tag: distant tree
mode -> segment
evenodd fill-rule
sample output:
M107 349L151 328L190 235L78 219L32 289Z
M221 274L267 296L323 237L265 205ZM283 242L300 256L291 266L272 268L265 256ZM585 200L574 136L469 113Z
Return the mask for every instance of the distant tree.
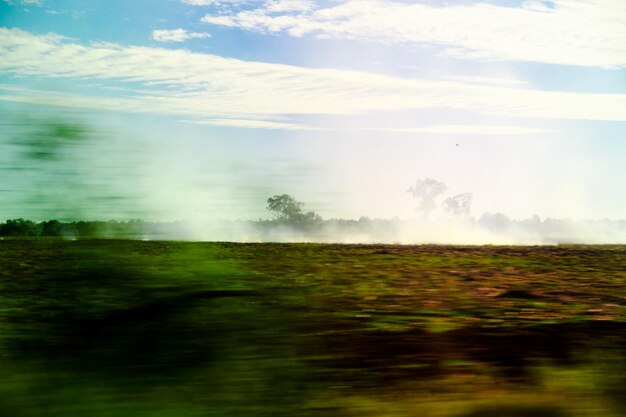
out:
M444 193L447 189L446 185L443 183L431 178L424 179L418 179L413 186L408 189L407 192L411 193L418 203L416 210L422 213L423 216L427 216L435 209L436 205L435 201L438 196Z
M38 225L34 222L30 220L26 220L19 218L21 219L13 219L7 220L5 224L0 225L0 236L14 236L25 237L36 236L40 235L40 229Z
M292 220L298 217L302 214L303 203L296 200L291 195L286 194L271 196L267 201L267 208L277 220L285 220L287 221Z
M267 201L267 208L274 216L275 220L289 224L296 225L308 225L320 222L322 219L319 215L311 211L303 212L304 203L298 201L293 197L287 194L271 196Z
M83 221L79 221L72 224L72 225L78 235L82 237L93 237L98 235L101 228L102 222L98 222L90 221L91 222Z
M316 213L312 211L307 211L309 212L303 213L300 217L300 223L307 225L313 225L318 223L322 221L323 220L321 216Z
M41 236L61 236L63 233L63 227L62 223L57 220L48 220L50 221L45 221L40 224L41 230Z
M462 193L446 199L443 204L446 211L456 217L466 217L470 215L473 193Z
M498 213L493 214L489 213L484 213L478 221L480 225L494 232L503 232L507 230L512 224L512 220L502 213Z

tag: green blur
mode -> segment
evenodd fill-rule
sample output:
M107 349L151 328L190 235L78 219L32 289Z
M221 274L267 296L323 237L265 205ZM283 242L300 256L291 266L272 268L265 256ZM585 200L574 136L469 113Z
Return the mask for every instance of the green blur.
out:
M0 415L16 416L433 416L449 417L510 416L516 417L619 416L626 413L625 246L484 247L150 242L119 240L67 240L38 238L0 240Z

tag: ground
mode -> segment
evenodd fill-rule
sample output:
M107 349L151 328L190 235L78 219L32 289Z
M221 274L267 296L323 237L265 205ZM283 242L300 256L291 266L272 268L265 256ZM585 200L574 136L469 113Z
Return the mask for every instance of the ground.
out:
M210 243L40 239L0 240L0 369L0 416L380 416L503 417L626 416L626 246L433 246Z

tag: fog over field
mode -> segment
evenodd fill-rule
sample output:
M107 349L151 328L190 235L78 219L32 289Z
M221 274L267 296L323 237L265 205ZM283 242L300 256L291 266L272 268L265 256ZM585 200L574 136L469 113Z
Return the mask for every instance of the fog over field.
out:
M221 182L205 183L187 172L185 167L164 173L158 149L145 139L130 143L108 131L95 129L91 120L77 116L72 121L53 113L26 117L13 115L2 119L5 129L3 174L14 181L4 185L2 215L7 219L27 218L35 221L58 220L64 222L113 220L121 224L131 219L142 221L141 227L134 226L120 235L123 226L96 228L92 234L98 237L126 237L144 239L174 239L206 241L259 242L290 242L438 244L552 244L567 243L614 244L626 242L626 220L605 218L540 217L537 213L527 217L514 217L501 212L478 212L476 207L484 206L479 199L490 197L474 194L471 189L455 190L435 178L419 178L403 188L393 186L398 196L389 197L402 202L392 207L403 217L369 217L367 213L376 212L375 207L366 205L348 214L361 213L358 217L326 217L321 214L346 213L346 208L357 195L337 195L332 197L337 207L319 204L320 212L309 210L312 205L301 201L288 194L274 194L290 200L274 207L268 204L272 196L261 192L278 192L277 183L305 195L311 184L300 186L290 179L277 175L275 184L255 184L256 178L246 187L231 184L239 181L236 170ZM58 234L69 238L76 237L78 232L68 229ZM276 171L284 168L285 163L277 163ZM312 194L313 201L319 201L320 195Z
M101 6L100 2L3 0L0 9L0 221L22 218L37 221L119 220L140 219L151 222L181 222L191 225L175 234L189 239L247 241L251 240L427 243L624 243L626 211L626 140L626 66L623 36L626 8L620 0L470 1L456 4L434 1L351 0L331 1L285 0L120 2L119 9ZM276 220L266 209L268 197L287 193L326 221L312 228L262 224L258 220ZM443 185L438 189L419 186L428 179Z
M626 0L0 0L0 417L624 417L626 411Z

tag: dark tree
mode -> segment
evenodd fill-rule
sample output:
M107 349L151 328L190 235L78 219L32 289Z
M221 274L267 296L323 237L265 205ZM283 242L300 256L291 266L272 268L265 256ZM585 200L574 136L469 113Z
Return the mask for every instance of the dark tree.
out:
M40 224L41 228L41 236L61 236L63 233L63 227L62 223L57 220L48 220L50 221L45 221Z
M302 213L303 203L296 200L291 196L287 194L275 195L267 200L267 208L277 220L291 221L299 217Z
M267 200L267 208L273 215L276 221L294 225L305 225L317 223L322 221L321 217L317 214L311 211L307 212L303 212L304 203L298 201L293 197L287 194L275 195Z
M6 223L0 225L0 236L16 236L25 237L36 236L40 235L40 230L38 225L34 222L30 220L26 220L19 218L21 219L15 219L7 220Z

